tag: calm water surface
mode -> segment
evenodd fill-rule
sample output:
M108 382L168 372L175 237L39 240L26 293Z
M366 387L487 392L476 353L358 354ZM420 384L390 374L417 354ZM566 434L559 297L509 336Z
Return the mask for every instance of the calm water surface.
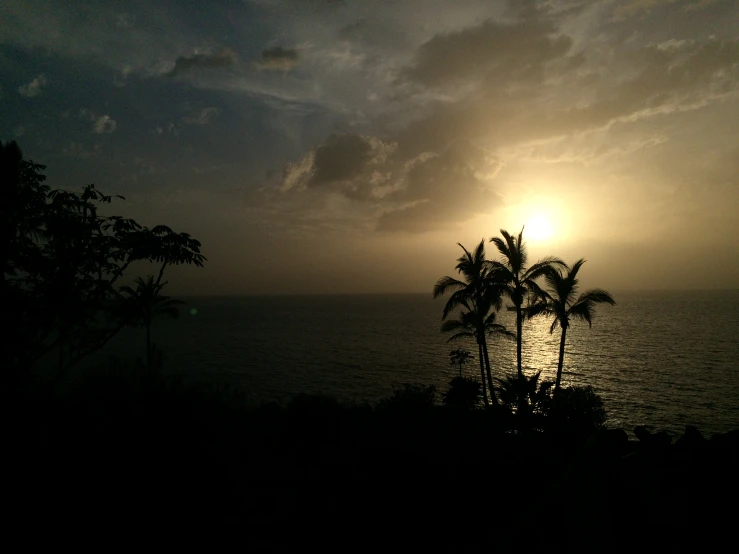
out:
M179 320L160 320L154 323L153 340L164 350L167 367L196 377L238 384L254 400L283 400L296 392L325 393L347 400L372 402L390 393L393 385L408 382L434 384L442 391L456 371L448 362L449 351L465 344L447 344L439 331L441 310L445 300L420 295L308 296L190 298ZM739 291L712 292L616 292L616 307L600 306L592 328L576 323L568 332L564 379L565 384L593 385L605 400L610 425L630 429L638 423L679 434L687 423L696 425L706 433L727 431L739 426ZM555 379L559 334L549 335L549 322L544 319L528 323L524 329L524 369L528 372L543 371L542 377ZM120 334L97 359L103 359L111 354L131 358L144 355L143 330L137 329ZM490 345L494 373L498 376L515 372L515 342L495 338ZM515 313L500 312L500 321L515 331ZM479 378L478 365L468 364L466 373ZM476 354L473 343L466 347Z

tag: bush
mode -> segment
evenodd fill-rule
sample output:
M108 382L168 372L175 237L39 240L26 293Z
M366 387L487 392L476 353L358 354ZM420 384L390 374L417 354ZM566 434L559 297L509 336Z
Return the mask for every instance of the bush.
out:
M436 387L432 385L428 386L408 383L404 383L402 388L395 387L391 396L381 400L377 403L376 410L390 410L404 412L410 412L428 409L436 405Z
M555 392L548 407L548 416L551 422L558 427L577 432L591 432L604 426L606 419L606 414L602 399L591 386L573 387L562 388Z
M463 377L455 377L449 383L449 388L447 392L443 394L442 401L445 406L468 410L476 409L480 404L482 397L482 388L481 383L474 379Z

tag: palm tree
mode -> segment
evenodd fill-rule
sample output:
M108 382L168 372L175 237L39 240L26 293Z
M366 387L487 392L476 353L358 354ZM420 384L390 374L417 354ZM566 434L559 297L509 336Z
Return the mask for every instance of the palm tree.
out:
M449 355L450 359L450 365L459 365L459 377L462 378L462 367L469 361L475 357L466 349L456 349L451 351Z
M566 274L558 269L551 269L543 276L549 290L539 290L539 300L530 308L529 316L546 315L554 316L550 329L551 334L559 326L562 330L559 349L559 356L557 374L555 384L556 393L560 388L565 350L566 334L573 318L587 321L592 328L592 320L595 315L596 304L603 303L615 305L615 301L611 294L602 289L591 289L577 296L578 284L577 274L586 260L580 259L569 269L565 264Z
M151 324L154 317L164 315L174 318L179 318L179 311L176 306L185 302L161 295L161 290L166 283L158 285L153 276L147 276L146 279L139 277L134 282L136 288L125 286L121 287L119 291L122 295L123 303L122 307L124 316L132 326L144 326L146 330L146 365L149 366L152 348L151 341Z
M506 295L510 298L514 305L516 313L517 363L517 374L520 379L523 375L522 368L522 327L525 314L523 306L524 300L531 295L538 295L540 288L535 281L552 268L565 266L564 262L554 257L546 257L527 268L528 258L525 245L522 238L523 228L516 238L504 230L500 231L503 238L497 237L490 239L496 246L501 257L500 261L491 261L489 278L503 288Z
M487 336L496 334L500 334L511 338L515 337L503 326L495 322L496 312L487 310L479 313L475 308L470 311L461 311L457 319L450 319L443 322L440 332L453 333L446 342L468 339L473 339L477 342L481 373L484 400L488 406L486 391L486 374L487 376L487 387L490 391L490 395L495 406L498 403L494 388L487 345Z
M438 280L433 291L434 299L454 289L443 310L442 320L446 320L449 315L458 308L463 309L457 319L446 321L442 326L441 332L454 332L448 341L471 338L477 342L481 371L484 402L489 405L486 392L486 375L494 405L498 405L493 386L487 344L487 335L497 333L510 334L503 326L495 323L495 310L499 309L501 304L501 289L493 284L488 278L490 263L485 259L484 238L472 253L459 243L464 253L457 261L455 268L462 276L464 280L446 276Z

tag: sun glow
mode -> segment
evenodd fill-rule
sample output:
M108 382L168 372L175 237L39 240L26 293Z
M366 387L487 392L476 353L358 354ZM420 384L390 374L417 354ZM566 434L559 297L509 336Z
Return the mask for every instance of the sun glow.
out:
M525 221L524 236L525 238L535 241L545 241L551 239L554 235L554 229L547 216L540 214L536 214Z

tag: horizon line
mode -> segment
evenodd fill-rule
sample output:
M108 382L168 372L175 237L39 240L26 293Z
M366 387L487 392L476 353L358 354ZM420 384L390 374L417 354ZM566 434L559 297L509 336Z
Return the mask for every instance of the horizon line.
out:
M432 295L431 291L406 291L402 292L271 292L261 293L257 292L243 293L173 293L173 295L178 296L205 298L254 297L274 297L337 296L391 296L414 295ZM611 292L618 293L651 293L655 292L666 293L695 292L739 292L739 287L734 288L710 288L678 289L612 289Z

